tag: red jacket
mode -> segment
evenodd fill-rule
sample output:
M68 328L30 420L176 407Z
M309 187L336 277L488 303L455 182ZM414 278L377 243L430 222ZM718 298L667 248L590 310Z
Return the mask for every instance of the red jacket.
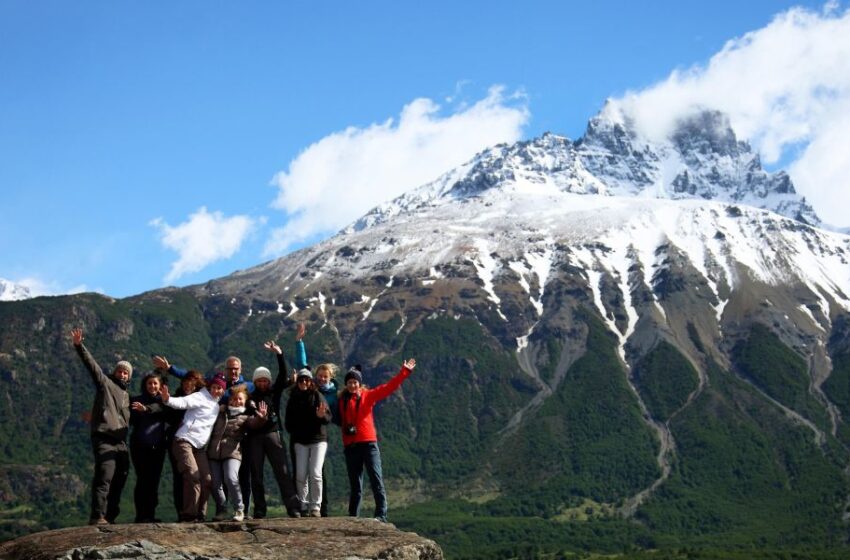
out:
M354 443L377 441L377 434L374 422L373 411L375 404L392 394L410 374L412 371L403 366L398 374L387 382L372 389L362 389L359 398L359 407L356 397L351 396L344 390L338 401L343 438L343 445L348 446ZM349 435L345 432L348 424L355 424L357 434Z

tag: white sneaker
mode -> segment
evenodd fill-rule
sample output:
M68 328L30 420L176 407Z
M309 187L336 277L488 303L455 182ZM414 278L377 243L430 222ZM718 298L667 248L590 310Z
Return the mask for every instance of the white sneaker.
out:
M241 510L237 510L234 514L231 521L235 521L239 522L244 520L244 512Z

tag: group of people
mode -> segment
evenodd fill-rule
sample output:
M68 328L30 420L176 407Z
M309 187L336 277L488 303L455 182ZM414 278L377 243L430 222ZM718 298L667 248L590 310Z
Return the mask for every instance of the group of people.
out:
M270 369L257 366L250 381L243 378L241 360L234 355L225 360L225 370L206 377L199 371L175 366L163 356L152 356L154 370L143 376L140 395L131 398L127 390L134 369L128 361L120 360L109 374L105 374L83 343L84 333L78 327L71 331L72 343L95 384L96 394L91 413L91 436L95 462L92 489L90 524L113 524L119 515L121 495L127 479L131 461L137 477L134 498L137 522L155 522L160 480L166 456L171 464L174 483L173 494L179 522L206 521L209 496L215 503L214 521L245 519L252 499L254 519L267 517L264 478L265 461L269 462L280 490L282 502L290 517L327 517L327 482L323 474L330 423L340 427L350 487L349 516L359 516L364 468L369 477L375 501L374 519L387 521L387 500L373 414L374 406L398 388L416 366L415 359L406 360L396 376L371 390L364 385L361 366L355 365L346 372L342 389L335 378L337 366L323 363L313 372L307 362L303 323L296 332L295 367L291 371L280 347L272 340L263 345L276 356L278 374L274 381ZM168 375L180 379L180 387L172 396L167 383ZM285 410L281 410L282 395L290 387ZM283 429L289 434L290 445L284 445Z

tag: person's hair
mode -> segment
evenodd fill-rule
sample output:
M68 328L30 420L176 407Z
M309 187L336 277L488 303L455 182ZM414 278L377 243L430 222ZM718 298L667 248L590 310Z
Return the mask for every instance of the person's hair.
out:
M347 386L347 384L343 384L341 388L337 393L338 397L341 397L347 393L348 393ZM369 388L365 383L361 383L360 386L361 389L369 389Z
M236 395L240 393L244 395L246 403L250 400L249 394L247 389L247 385L243 384L239 384L230 388L230 394L228 398L228 402Z
M230 361L234 361L238 362L240 367L241 367L242 363L240 358L232 355L227 357L224 363L226 368L228 362Z
M323 363L316 368L315 372L315 376L318 377L319 373L324 370L328 371L330 379L334 379L336 375L338 368L335 364L329 363Z
M314 378L309 378L309 384L306 391L314 392L318 392L318 387L315 382ZM296 381L289 389L290 393L294 393L298 388L298 377L296 377Z
M206 386L206 382L202 373L196 370L189 370L185 376L181 380L181 384L187 381L191 381L193 385L192 393L195 392Z
M149 379L154 378L158 379L161 384L165 383L161 375L154 371L146 373L141 380L141 384L142 390L146 390L146 385Z

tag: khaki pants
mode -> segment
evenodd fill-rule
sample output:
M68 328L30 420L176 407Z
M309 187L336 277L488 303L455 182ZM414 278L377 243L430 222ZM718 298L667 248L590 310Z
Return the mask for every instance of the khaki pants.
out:
M207 501L211 490L211 474L205 449L195 449L188 440L176 439L172 445L172 452L183 481L183 509L180 513L180 521L192 521L196 519L205 517Z

